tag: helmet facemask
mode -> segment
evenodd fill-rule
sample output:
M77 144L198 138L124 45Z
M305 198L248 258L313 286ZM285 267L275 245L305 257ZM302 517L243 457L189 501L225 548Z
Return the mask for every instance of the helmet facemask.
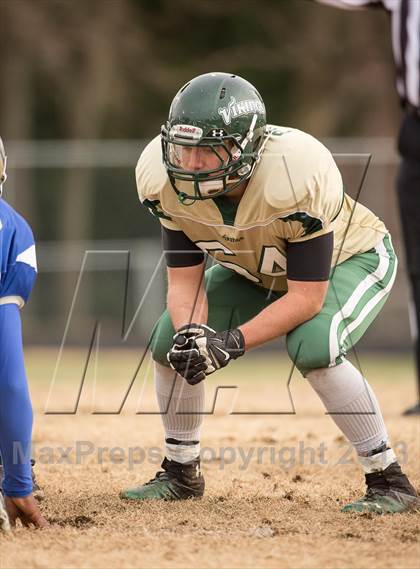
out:
M239 134L229 134L223 129L212 128L206 135L200 127L189 125L176 124L172 126L168 123L161 128L163 159L172 185L179 197L180 201L186 205L193 203L197 200L209 199L223 195L237 187L249 177L257 160L261 135L257 141L253 141L255 124L258 116L254 115L251 121L249 130L244 137ZM198 163L203 162L203 168L189 167L191 155L198 157ZM185 191L188 187L185 182L193 184L194 194Z

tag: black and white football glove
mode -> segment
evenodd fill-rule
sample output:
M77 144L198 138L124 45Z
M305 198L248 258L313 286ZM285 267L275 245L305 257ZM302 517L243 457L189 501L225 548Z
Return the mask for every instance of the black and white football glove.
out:
M217 332L206 325L192 324L180 328L174 336L174 343L168 354L168 360L171 366L191 384L199 383L208 375L227 365L231 359L236 359L245 353L245 342L242 332L238 329L233 329L221 332Z
M195 341L195 334L187 329L187 325L178 331L173 337L173 344L171 350L167 353L167 358L170 365L176 372L186 379L189 384L194 385L204 380L206 376L205 372L207 365L205 362L205 357L200 354L199 348Z

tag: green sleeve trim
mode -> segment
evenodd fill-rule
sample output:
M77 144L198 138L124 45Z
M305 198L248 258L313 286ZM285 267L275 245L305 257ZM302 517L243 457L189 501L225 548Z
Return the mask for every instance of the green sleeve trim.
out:
M304 236L309 235L318 231L323 228L323 224L321 220L317 218L312 217L304 212L297 212L285 217L281 217L281 221L287 222L292 221L297 221L302 224L305 231Z
M146 199L141 203L144 205L149 209L150 213L156 217L172 221L172 218L166 215L163 210L160 204L160 200L152 200Z

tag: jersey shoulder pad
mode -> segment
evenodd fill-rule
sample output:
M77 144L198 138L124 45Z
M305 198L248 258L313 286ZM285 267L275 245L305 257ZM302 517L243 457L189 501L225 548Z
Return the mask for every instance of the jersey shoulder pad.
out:
M20 241L26 244L34 244L34 238L32 230L29 224L24 217L20 214L2 198L0 200L0 229L6 232L12 233L17 235L17 238L14 238L14 241Z
M162 159L160 136L157 136L147 145L140 156L135 170L137 187L139 198L142 204L149 209L149 212L156 217L158 217L161 224L170 229L178 229L170 216L163 210L162 205L163 193L172 194L173 190L170 184Z
M11 221L13 214L13 210L11 206L6 202L4 198L0 198L0 228L5 228L7 224L8 225L11 225Z
M323 191L328 178L333 178L332 184L337 184L341 195L342 191L341 176L330 152L322 143L312 136L300 130L280 128L269 136L264 154L267 154L265 169L264 197L272 207L282 210L296 210L311 206L311 202L317 199L319 191Z
M0 199L0 266L1 272L9 271L8 267L19 262L29 266L36 272L37 268L35 245L33 233L31 228L26 220L7 203L4 199ZM0 292L4 297L4 286Z
M343 204L344 192L341 175L329 150L320 142L310 135L296 129L286 129L278 127L270 134L262 156L262 163L257 172L260 177L259 184L265 200L283 222L289 223L288 240L301 239L331 231L333 221L337 218Z
M138 193L141 202L147 199L158 199L168 182L168 177L162 160L160 136L156 136L144 149L140 156L135 169L136 181Z

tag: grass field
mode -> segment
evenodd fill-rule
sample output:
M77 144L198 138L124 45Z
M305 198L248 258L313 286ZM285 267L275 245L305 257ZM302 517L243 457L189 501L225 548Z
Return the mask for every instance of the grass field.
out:
M35 349L27 351L27 365L35 410L34 455L37 460L36 472L46 494L41 506L52 525L44 531L17 529L12 536L0 536L0 568L107 568L174 567L331 568L419 568L420 515L411 513L386 517L340 514L340 507L364 492L363 478L354 456L308 384L295 372L290 383L293 405L288 394L289 362L284 356L251 355L232 364L229 368L207 379L207 410L211 411L217 384L231 387L219 391L214 411L205 417L201 446L205 447L203 469L208 488L203 500L178 503L135 503L119 500L120 489L150 479L158 469L163 434L155 403L150 366L145 362L120 414L97 414L117 411L140 358L134 351L105 351L89 367L76 414L50 414L62 410L71 412L76 401L85 355L77 350L65 354L54 388L49 391L57 355L56 351ZM420 491L420 420L401 417L401 411L415 399L414 373L407 356L362 356L361 367L375 389L381 402L390 434L405 469ZM250 413L232 415L231 410Z

